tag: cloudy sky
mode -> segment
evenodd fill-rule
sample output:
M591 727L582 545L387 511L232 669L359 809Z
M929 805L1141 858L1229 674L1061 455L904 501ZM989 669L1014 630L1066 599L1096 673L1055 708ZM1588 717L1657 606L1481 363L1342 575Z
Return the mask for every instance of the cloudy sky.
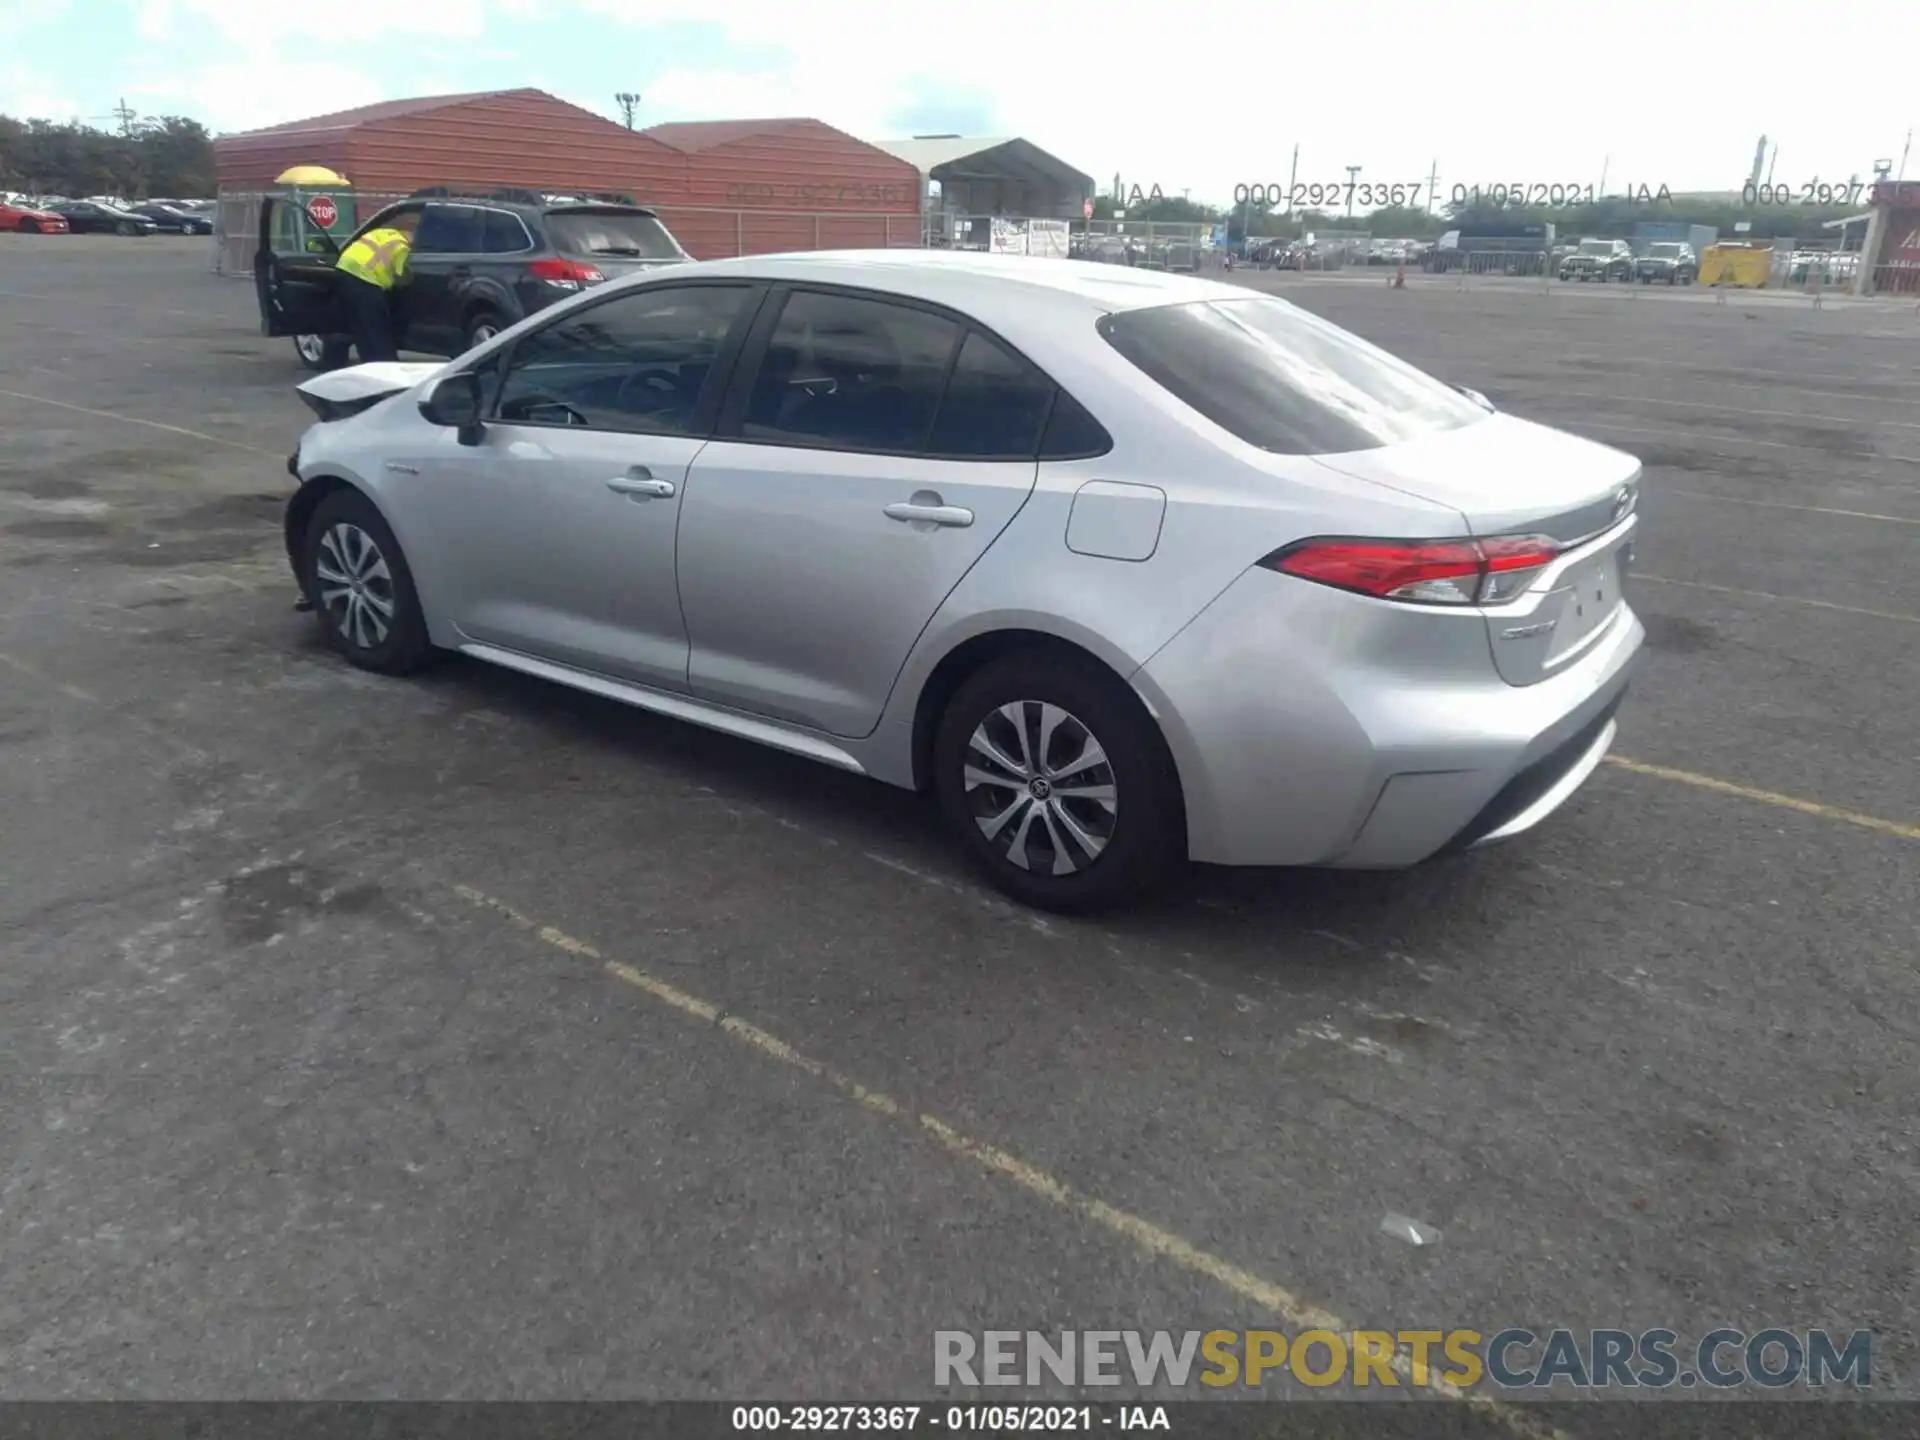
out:
M1870 6L1871 26L1793 6L1766 23L1686 0L1609 0L1604 27L1584 5L1440 5L1421 0L1345 5L1111 3L1105 6L988 0L956 5L777 0L420 0L362 6L258 0L30 0L0 13L0 113L105 121L120 98L144 113L186 113L227 132L388 98L531 85L609 115L618 90L642 92L641 122L807 114L872 140L929 132L1022 135L1099 179L1225 202L1239 183L1284 182L1296 142L1302 182L1340 182L1356 163L1364 181L1422 183L1437 161L1443 200L1453 185L1549 182L1659 188L1731 188L1743 183L1762 132L1777 140L1776 181L1842 180L1901 153L1920 106L1900 67L1876 73L1872 54L1909 54L1920 39L1920 12Z

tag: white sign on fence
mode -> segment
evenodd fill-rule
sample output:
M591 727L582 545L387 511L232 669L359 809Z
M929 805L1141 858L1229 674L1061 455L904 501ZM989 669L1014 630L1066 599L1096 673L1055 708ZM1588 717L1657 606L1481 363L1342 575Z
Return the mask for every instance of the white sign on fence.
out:
M1028 226L1026 254L1051 258L1066 258L1069 252L1069 222L1058 220L1031 220Z
M1069 222L1050 220L1013 220L996 218L991 221L989 240L989 252L997 254L1031 255L1063 259L1068 253Z

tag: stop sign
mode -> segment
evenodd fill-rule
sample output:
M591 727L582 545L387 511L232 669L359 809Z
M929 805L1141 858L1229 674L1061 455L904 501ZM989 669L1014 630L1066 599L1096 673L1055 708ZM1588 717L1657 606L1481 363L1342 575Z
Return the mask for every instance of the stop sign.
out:
M322 229L330 229L340 217L335 201L329 196L320 195L309 201L306 207L307 213L314 223Z

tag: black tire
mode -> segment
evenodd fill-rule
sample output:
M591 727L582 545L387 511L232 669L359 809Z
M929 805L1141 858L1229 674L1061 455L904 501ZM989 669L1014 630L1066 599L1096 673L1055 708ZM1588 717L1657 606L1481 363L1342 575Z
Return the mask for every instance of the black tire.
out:
M1028 906L1065 913L1088 913L1148 896L1183 869L1187 856L1183 799L1174 765L1159 731L1136 695L1121 680L1088 659L1028 651L992 661L963 682L941 716L932 751L933 786L945 819L972 862L994 885ZM1017 773L995 764L972 745L979 728L1011 758L1018 758L1016 733L1001 707L1018 705L1028 719L1028 746L1038 745L1041 706L1054 706L1066 714L1050 735L1053 755L1041 758L1039 787L1017 784ZM1112 811L1093 797L1048 795L1048 759L1072 780L1111 785ZM1106 761L1077 774L1071 770L1089 735L1099 744ZM967 785L968 766L1008 778L1007 786ZM1023 868L1005 854L1023 824L1032 828L1020 848L1032 868ZM991 840L981 827L980 816L1010 812L1006 827ZM1073 837L1062 817L1102 844L1090 851ZM1056 835L1073 871L1054 874ZM1037 811L1036 800L1049 803L1048 811Z
M346 367L351 357L351 343L346 337L300 335L292 337L297 360L308 370L322 373Z
M342 488L326 496L314 510L301 543L301 585L330 645L356 667L384 675L401 676L422 668L435 655L412 577L400 547L376 506L358 490ZM363 577L360 591L372 601L371 609L329 579L350 578L357 571ZM378 607L384 601L390 613L382 615Z
M124 236L136 236L139 232L139 228L130 222L119 222L115 228L117 234Z
M508 326L508 322L495 311L483 308L475 311L469 316L465 330L466 350L470 350L490 339Z
M22 218L19 222L17 228L20 233L31 233L36 234L41 233L41 225L39 221L28 218Z

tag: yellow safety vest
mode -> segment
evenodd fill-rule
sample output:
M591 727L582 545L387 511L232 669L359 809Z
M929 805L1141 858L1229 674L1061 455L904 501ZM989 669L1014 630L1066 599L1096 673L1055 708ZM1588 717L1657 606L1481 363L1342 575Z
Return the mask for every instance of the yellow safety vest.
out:
M386 290L407 281L411 246L409 237L400 230L383 227L365 233L348 245L337 261L337 269Z

